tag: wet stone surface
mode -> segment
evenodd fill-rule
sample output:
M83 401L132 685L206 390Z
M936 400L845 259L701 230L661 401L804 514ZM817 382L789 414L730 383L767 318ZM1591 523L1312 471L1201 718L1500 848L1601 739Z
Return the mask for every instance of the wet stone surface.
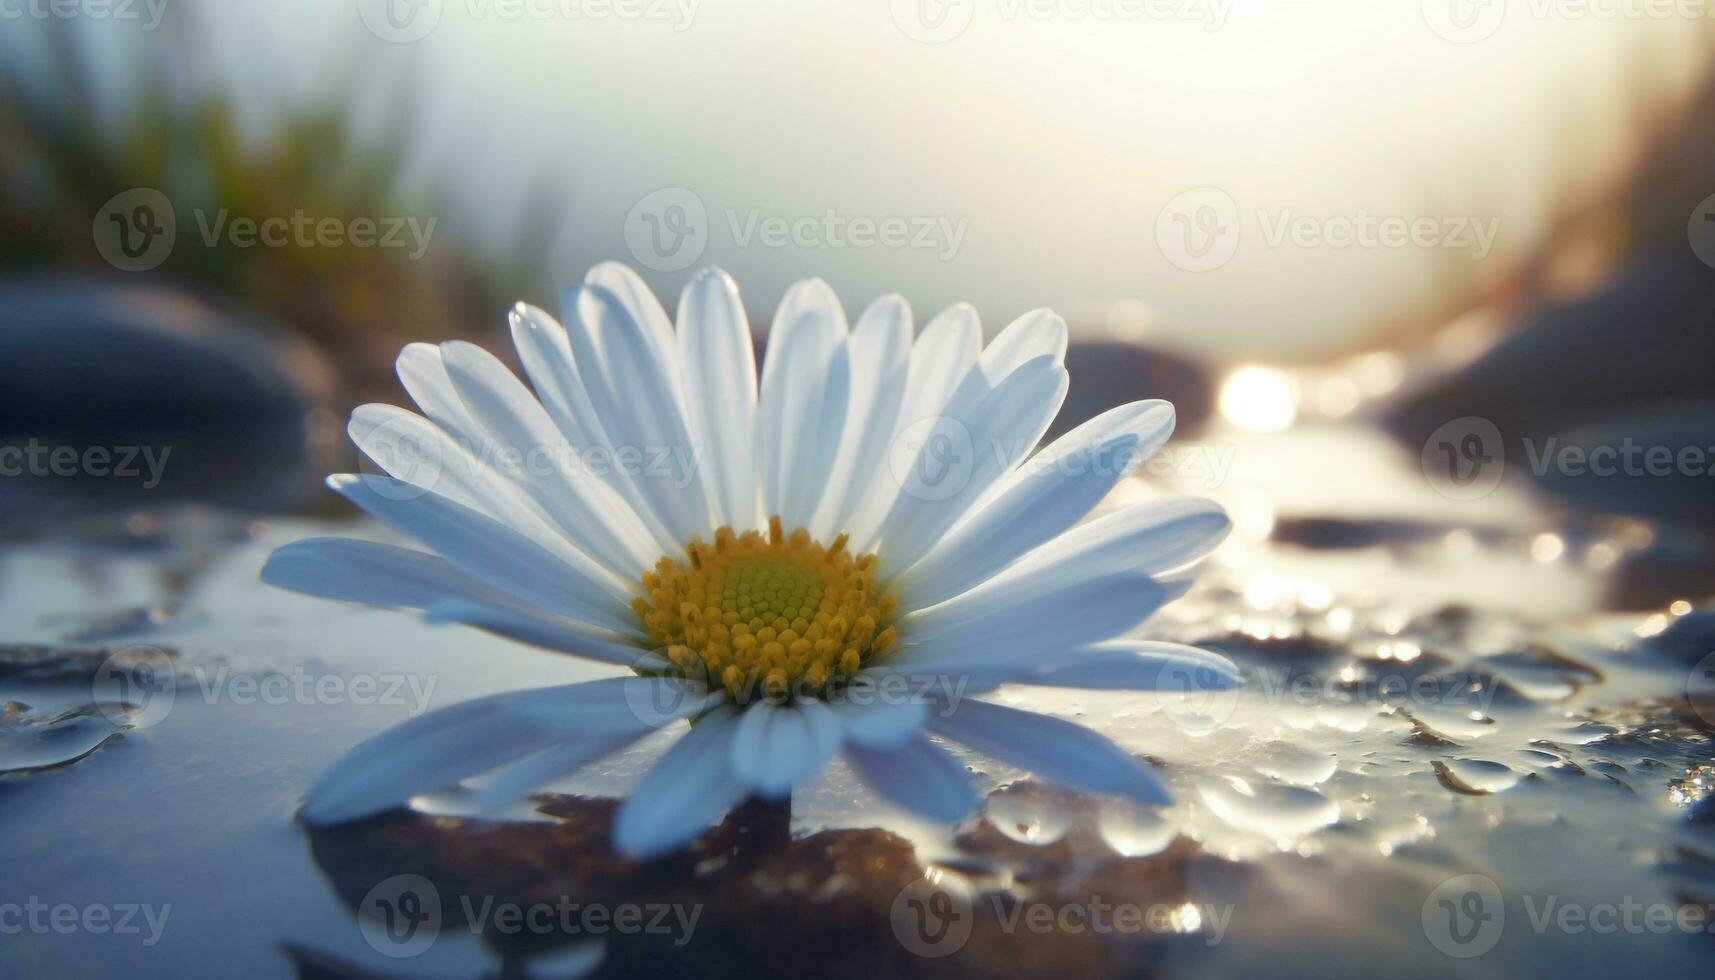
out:
M1221 649L1244 668L1246 688L1210 694L1190 684L1146 694L1005 688L997 699L1085 723L1159 766L1176 802L1159 808L1064 790L974 755L963 755L986 798L959 826L931 825L884 807L839 764L796 793L791 812L749 805L680 854L642 865L616 857L605 841L614 803L670 741L652 737L505 813L477 816L457 787L360 824L310 832L294 816L313 775L362 739L422 711L513 688L596 678L606 670L397 614L268 591L255 578L269 548L310 533L380 534L372 526L265 522L214 513L160 515L67 539L20 538L0 549L0 866L8 869L6 893L51 903L171 906L160 935L24 932L0 944L0 974L180 976L187 961L212 975L343 977L630 975L671 971L710 976L1330 976L1638 975L1706 973L1715 938L1704 928L1606 932L1566 925L1566 906L1698 910L1715 900L1715 672L1695 592L1635 610L1608 603L1629 556L1658 547L1671 530L1638 523L1557 525L1506 492L1461 510L1433 497L1406 464L1363 479L1371 510L1278 479L1281 472L1333 473L1364 446L1326 433L1274 448L1245 446L1221 491L1237 528L1188 595L1147 626L1148 635ZM568 906L667 914L663 929L509 928L499 910ZM101 667L117 654L154 667L126 696L111 696ZM1120 501L1157 492L1141 484L1122 487Z

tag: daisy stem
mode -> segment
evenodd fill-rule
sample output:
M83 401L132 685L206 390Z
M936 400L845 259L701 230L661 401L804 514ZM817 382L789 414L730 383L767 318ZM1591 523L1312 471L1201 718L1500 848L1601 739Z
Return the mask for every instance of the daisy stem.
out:
M752 797L733 811L731 820L740 838L735 849L741 858L754 859L783 849L791 840L791 797L779 800L768 800L758 797Z

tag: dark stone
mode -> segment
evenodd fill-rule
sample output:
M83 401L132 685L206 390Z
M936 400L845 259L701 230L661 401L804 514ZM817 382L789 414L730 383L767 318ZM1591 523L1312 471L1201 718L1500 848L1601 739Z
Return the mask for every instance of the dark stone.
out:
M1701 264L1682 244L1680 248L1642 257L1599 292L1576 302L1543 307L1530 315L1511 336L1461 372L1403 400L1388 413L1388 426L1410 444L1419 446L1444 422L1464 416L1486 417L1500 427L1510 458L1526 436L1541 438L1652 406L1666 405L1715 396L1715 332L1709 329L1708 298L1715 285L1715 270Z
M1419 543L1444 536L1453 526L1444 523L1402 520L1357 520L1323 517L1287 517L1277 520L1270 536L1278 542L1317 550L1349 550L1370 548L1378 545Z
M1195 364L1170 354L1127 343L1072 341L1064 362L1072 380L1065 403L1046 436L1049 440L1110 409L1137 400L1160 398L1174 403L1179 434L1193 433L1207 421L1213 406L1212 383L1207 373Z
M1695 664L1715 652L1715 610L1697 610L1677 618L1658 635L1641 640L1636 646L1643 650L1667 654L1689 664Z
M1660 609L1675 600L1715 594L1715 564L1704 532L1682 527L1671 533L1659 534L1650 546L1639 551L1627 553L1608 578L1604 600L1607 608L1634 611L1651 611Z
M318 482L311 464L313 412L329 418L334 373L317 351L277 326L219 309L193 295L163 286L72 276L14 278L0 284L0 363L5 364L6 384L0 387L0 447L35 448L37 466L7 452L8 475L0 476L0 496L33 517L135 507L174 498L261 509L296 506Z
M1715 822L1715 794L1710 794L1699 799L1686 810L1686 817L1688 821L1696 823L1706 823Z
M1186 936L1125 936L1009 928L1001 911L1018 898L991 892L971 901L970 936L947 958L921 958L902 945L895 907L906 889L923 880L924 863L908 841L880 829L838 829L792 839L779 806L744 806L681 851L644 863L615 854L607 840L617 800L544 795L538 806L553 822L502 823L397 810L343 827L310 828L312 855L343 901L355 910L375 885L401 873L424 876L440 895L443 933L471 928L459 897L528 906L566 902L615 908L624 904L701 908L701 918L688 942L666 934L608 932L598 976L868 977L1147 976L1157 971L1163 949ZM1160 856L1125 860L1094 844L1081 874L1054 875L1051 866L1037 869L1030 895L1067 901L1092 896L1110 902L1178 903L1190 897L1187 874L1192 867L1224 864L1181 840ZM538 935L490 930L482 935L508 972L589 937L552 930ZM303 976L372 976L310 949L288 949ZM945 874L962 878L962 873L942 863Z
M1643 515L1687 522L1715 522L1715 490L1709 475L1715 468L1715 400L1664 407L1614 418L1553 437L1552 450L1546 442L1537 447L1538 460L1523 459L1544 490L1589 511Z

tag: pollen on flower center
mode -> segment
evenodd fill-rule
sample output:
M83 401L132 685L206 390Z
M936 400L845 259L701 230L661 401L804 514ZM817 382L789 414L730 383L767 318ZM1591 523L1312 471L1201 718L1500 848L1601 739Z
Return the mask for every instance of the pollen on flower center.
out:
M803 528L785 534L778 516L771 519L768 533L718 528L712 545L696 539L687 547L685 560L665 556L641 578L647 595L632 602L654 640L679 671L721 686L740 704L755 696L823 696L895 643L897 632L884 624L896 605L894 598L876 590L872 580L875 555L850 555L843 534L827 547L815 543Z

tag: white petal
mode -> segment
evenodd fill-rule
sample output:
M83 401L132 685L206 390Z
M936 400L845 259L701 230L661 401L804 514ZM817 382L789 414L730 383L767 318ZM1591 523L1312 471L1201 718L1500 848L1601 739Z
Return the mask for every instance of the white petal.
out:
M625 635L593 629L575 621L544 612L491 603L449 600L427 606L425 620L431 623L453 623L472 626L522 643L605 663L640 669L660 669L667 663Z
M260 577L268 584L319 597L389 607L424 609L438 602L457 599L484 602L508 602L507 597L458 569L439 556L375 542L337 538L308 538L284 545L269 555Z
M651 297L641 306L635 288L620 296L603 282L613 277L593 274L575 296L576 315L567 326L568 341L592 405L608 442L603 448L616 455L614 465L629 488L628 498L647 510L674 541L682 543L712 531L706 494L695 470L694 448L684 414L676 350L664 315Z
M419 494L397 481L372 476L340 475L328 478L328 485L376 518L424 544L487 585L530 604L621 633L638 636L640 629L627 586L586 558L576 565L485 515L434 493Z
M996 493L957 525L930 553L891 583L906 611L936 604L981 583L1034 548L1060 534L1083 518L1117 483L1140 467L1169 437L1175 420L1172 405L1162 401L1145 401L1113 409L1061 437L996 486Z
M590 399L579 368L572 354L566 330L557 320L539 308L520 303L510 312L509 321L516 349L537 394L567 440L576 447L607 447L610 442Z
M543 728L560 734L563 740L528 758L500 770L479 790L474 806L489 811L513 802L546 784L609 755L654 732L719 703L721 695L710 695L702 684L670 678L632 676L618 679L620 691L609 691L610 696L600 706L584 711L567 711L552 701L528 701L516 709L519 716Z
M975 365L958 383L941 412L962 419L970 412L1011 373L1038 357L1049 357L1056 365L1063 365L1069 335L1064 321L1049 309L1038 309L1019 317L1002 330L983 350Z
M548 730L559 732L568 737L581 737L591 724L589 716L597 711L611 717L601 723L608 730L659 729L675 725L681 720L698 715L721 704L725 699L724 692L711 692L702 682L674 677L642 676L620 677L611 697L595 709L579 713L567 713L551 702L529 703L518 709L519 715Z
M730 706L721 706L700 717L689 732L665 753L618 809L613 828L613 842L620 851L639 858L653 857L674 849L697 836L750 794L730 768L731 746L738 727L738 712Z
M426 416L450 431L466 431L473 427L470 418L446 373L438 346L423 343L411 343L402 350L396 361L397 374L409 394Z
M1089 729L1061 719L975 700L962 700L947 713L931 713L930 728L937 733L968 746L985 755L1032 772L1049 781L1092 792L1124 795L1147 804L1166 804L1172 801L1161 781L1141 761Z
M588 683L506 693L464 702L405 722L370 739L350 751L317 779L307 796L301 815L310 824L325 825L358 819L405 803L414 795L441 789L458 781L534 753L565 737L563 732L542 728L521 713L532 706L587 718L593 732L606 732L624 724L625 712L611 710L616 700L622 706L625 677Z
M516 802L558 779L570 775L585 766L615 753L652 732L652 728L636 732L620 732L592 734L582 739L558 742L535 754L498 770L476 790L475 795L464 805L479 813L492 813Z
M838 719L845 742L875 749L890 749L898 746L923 729L926 716L934 702L908 686L889 687L882 677L861 675L844 689L840 698L829 703L829 709Z
M838 753L842 741L839 723L827 706L819 701L806 699L789 705L777 706L764 700L745 707L732 747L731 765L734 773L762 797L784 798L798 781L818 771Z
M889 750L876 750L853 745L847 747L846 758L863 781L895 804L931 819L949 823L961 819L975 808L980 800L966 768L944 749L919 734L915 734L899 746Z
M1063 362L1068 346L1068 331L1064 320L1051 310L1044 308L1028 312L1007 325L984 349L979 362L985 375L997 381L1034 358L1045 355L1051 356L1058 364Z
M1203 692L1229 689L1244 684L1238 667L1227 658L1211 651L1167 642L1124 640L1098 644L1061 660L1056 664L1021 681L1029 684L1097 690L1165 690Z
M850 401L827 489L810 529L814 539L826 542L850 527L852 516L878 473L885 473L886 459L908 379L912 324L910 307L901 296L889 295L876 300L859 319L847 343L851 377Z
M910 638L911 645L871 669L916 678L956 677L983 683L1026 676L1072 651L1122 635L1139 625L1161 606L1177 596L1179 590L1139 573L1122 573L1037 595L1027 582L1015 582L1002 589L989 585L901 621L901 634Z
M624 306L632 320L643 329L640 335L652 349L653 357L667 372L667 380L677 387L677 366L672 356L676 346L671 322L658 299L634 270L618 262L605 261L591 268L583 280L587 286L599 286L618 299Z
M678 340L688 418L716 523L742 530L758 526L758 499L751 444L757 400L757 373L750 327L735 282L720 269L703 269L683 290L678 313Z
M879 557L885 570L897 571L908 567L935 545L945 533L992 484L1024 458L1050 424L1065 396L1068 380L1064 368L1045 355L1032 360L1009 375L966 414L939 417L922 436L918 459L906 470L900 492L878 533Z
M431 491L485 514L560 554L578 549L565 535L550 526L546 515L506 477L492 471L465 448L482 442L481 438L448 429L399 407L381 404L365 404L354 410L346 430L355 445L388 475L425 493Z
M844 426L850 387L850 363L846 345L847 325L839 301L825 282L813 279L794 283L779 307L770 333L762 375L756 426L756 452L764 515L781 517L787 529L810 525L826 487Z
M543 510L510 479L466 451L465 445L481 445L486 437L452 433L415 414L393 406L372 404L355 409L347 429L354 443L390 476L416 489L401 496L402 500L433 492L491 518L535 542L562 560L579 567L592 560L583 546L612 548L613 532L588 533L583 529L571 536L553 524ZM631 581L643 572L642 559L615 560L613 564L603 563L604 568ZM615 500L611 508L624 514L613 518L610 524L622 528L639 528L627 507ZM545 499L565 510L563 495ZM491 448L478 450L492 455Z
M479 429L468 435L481 438L480 451L506 466L491 478L509 481L532 500L565 537L609 570L627 579L639 577L660 554L660 549L634 511L608 485L584 472L583 458L574 451L538 401L504 365L482 348L461 341L442 345L443 360L453 384ZM507 459L514 452L522 458Z
M1199 559L1218 547L1230 531L1231 522L1219 504L1200 498L1182 497L1133 505L1083 524L1025 556L1002 574L991 580L991 584L1026 579L1042 590L1117 572L1134 571L1155 574L1179 568Z
M419 415L394 405L371 403L354 408L346 429L354 445L389 476L427 491L433 491L504 521L502 514L515 514L524 508L503 481L488 481L479 476L477 463L447 430Z
M940 415L954 389L976 364L982 347L981 323L973 306L960 302L937 315L924 329L911 348L906 383L893 432L889 436L889 449L902 432L925 419ZM870 551L877 531L900 493L898 483L888 471L879 469L866 478L862 499L847 523L854 554Z

